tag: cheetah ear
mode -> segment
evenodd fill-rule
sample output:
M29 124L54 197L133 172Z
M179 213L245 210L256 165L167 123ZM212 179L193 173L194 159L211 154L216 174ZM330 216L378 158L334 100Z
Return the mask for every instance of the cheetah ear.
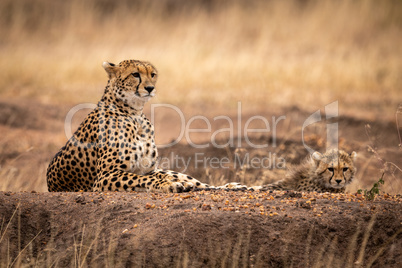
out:
M357 156L357 154L354 150L351 154L350 152L350 156L352 159L352 161L356 161L355 160Z
M115 64L107 62L103 62L103 64L102 65L106 72L107 72L109 79L116 78L118 74L119 69Z
M321 160L322 158L323 157L321 153L317 152L314 152L311 157L312 157L312 158L317 165Z

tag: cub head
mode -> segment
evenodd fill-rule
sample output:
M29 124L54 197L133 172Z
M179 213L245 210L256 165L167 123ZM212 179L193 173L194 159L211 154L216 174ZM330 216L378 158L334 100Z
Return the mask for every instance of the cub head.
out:
M137 105L142 102L144 103L156 94L155 86L157 79L157 70L151 63L143 61L133 60L125 60L116 65L112 63L106 62L103 63L103 67L107 72L109 79L109 85L112 89L116 99L121 101L130 106L136 108Z
M356 157L356 151L349 154L342 150L332 149L323 154L317 152L313 153L312 158L314 160L316 167L315 171L318 178L320 178L322 184L327 188L333 188L337 189L344 188L347 184L351 183L354 177L356 170L354 165L354 161Z

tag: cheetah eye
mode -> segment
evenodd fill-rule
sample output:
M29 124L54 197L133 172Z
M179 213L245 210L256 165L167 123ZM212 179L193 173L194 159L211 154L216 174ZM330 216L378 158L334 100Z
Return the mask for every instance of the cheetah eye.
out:
M344 167L343 170L343 172L346 172L348 169L348 167Z
M332 167L331 167L327 169L329 170L327 171L334 172L334 168Z
M151 77L154 78L156 75L156 73L151 73Z
M138 72L135 72L131 74L133 75L133 76L137 78L141 76L140 75Z

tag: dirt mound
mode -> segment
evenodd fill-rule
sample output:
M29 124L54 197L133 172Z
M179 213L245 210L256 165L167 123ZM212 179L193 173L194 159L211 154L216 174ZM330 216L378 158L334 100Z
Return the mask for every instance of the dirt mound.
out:
M395 267L402 262L402 197L384 195L371 202L359 195L309 194L290 192L238 192L212 191L175 194L122 193L22 193L0 192L0 213L2 222L0 248L1 256L9 256L1 259L1 264L49 266L128 267L144 266L149 267L171 266L200 267L243 266L266 267L307 267L315 265L329 267Z

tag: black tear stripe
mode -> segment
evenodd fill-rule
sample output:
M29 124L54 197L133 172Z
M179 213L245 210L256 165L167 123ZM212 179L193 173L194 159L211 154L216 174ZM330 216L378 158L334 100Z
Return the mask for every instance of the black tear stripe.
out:
M142 82L141 75L141 74L138 69L139 76L138 79L139 77L139 82L136 88L136 95L140 96L139 91L139 87Z
M139 83L136 88L136 95L140 96L139 91L139 87L142 82L141 75L141 73L138 67L138 65L142 65L145 69L147 72L148 74L148 71L144 64L142 62L138 62L136 68L137 66L137 70L139 74Z
M332 175L329 180L330 183L331 181L332 180L334 175L334 171L333 170Z

